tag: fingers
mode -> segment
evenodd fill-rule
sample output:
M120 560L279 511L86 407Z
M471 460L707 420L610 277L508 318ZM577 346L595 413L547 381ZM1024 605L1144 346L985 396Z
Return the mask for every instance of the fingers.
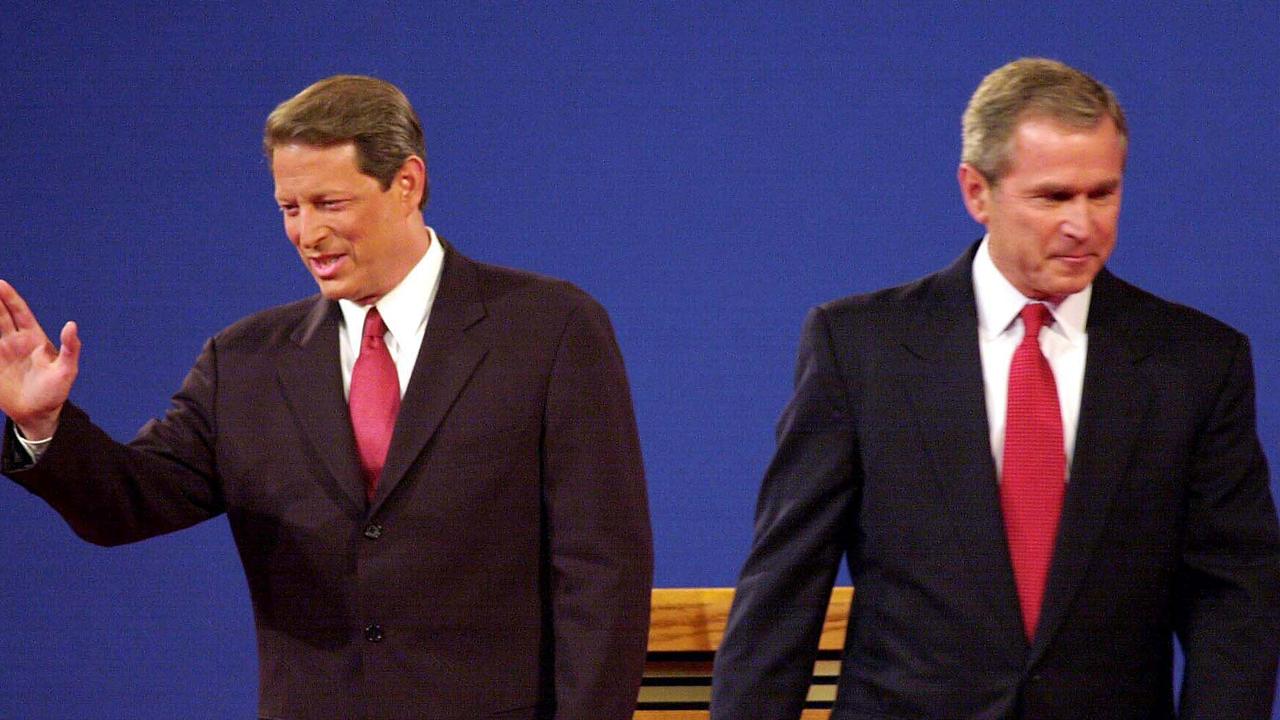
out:
M60 342L61 346L58 356L58 363L74 371L77 367L81 348L81 342L78 336L78 328L75 322L69 321L63 327L60 334Z
M35 318L24 300L8 282L0 280L0 335L22 330L40 328Z
M15 325L10 308L10 306L21 300L12 286L5 281L0 280L0 336L15 331Z

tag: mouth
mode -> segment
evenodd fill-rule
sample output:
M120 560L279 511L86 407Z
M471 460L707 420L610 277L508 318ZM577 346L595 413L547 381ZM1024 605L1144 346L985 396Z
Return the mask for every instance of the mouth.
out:
M343 254L327 254L308 257L306 261L309 268L316 278L322 280L333 279L347 263L347 256Z
M1095 256L1091 253L1081 253L1077 254L1063 254L1055 255L1054 258L1067 264L1075 266L1084 265L1092 261Z

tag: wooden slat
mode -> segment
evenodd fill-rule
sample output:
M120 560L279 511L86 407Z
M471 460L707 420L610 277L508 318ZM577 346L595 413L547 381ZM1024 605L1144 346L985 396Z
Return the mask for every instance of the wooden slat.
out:
M709 720L707 709L651 709L664 704L687 707L696 706L705 707L709 702L713 655L722 640L733 595L732 588L658 588L653 591L651 624L644 684L640 692L641 709L635 714L635 720ZM842 650L853 588L840 587L833 590L819 646L824 655L815 664L815 676L826 681L810 688L808 701L827 705L834 699L835 685L831 684L839 673L838 651ZM805 709L801 720L827 720L831 711L822 709Z
M643 685L639 692L640 708L652 708L656 706L671 706L677 704L687 706L695 704L702 707L709 706L711 693L710 678L706 677L706 683L690 685ZM810 687L806 699L807 704L829 704L834 702L836 686L832 684L816 684Z
M635 720L709 720L712 715L706 710L638 710L635 715ZM806 710L800 713L800 720L826 720L832 715L830 710Z
M666 652L715 651L721 642L734 592L732 588L654 588L652 596L652 614L648 648L649 652ZM821 650L842 650L853 587L836 587L833 591L819 645Z
M734 591L730 588L655 588L652 592L652 606L648 647L649 652L666 652L713 651L717 649L723 634Z

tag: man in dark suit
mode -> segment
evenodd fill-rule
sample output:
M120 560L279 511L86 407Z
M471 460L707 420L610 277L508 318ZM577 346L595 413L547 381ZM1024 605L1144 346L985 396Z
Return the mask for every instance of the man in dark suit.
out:
M340 75L317 83L278 107L266 122L265 145L287 234L320 287L322 295L247 317L211 339L163 419L148 424L128 446L113 442L68 400L80 347L74 323L65 325L56 351L17 292L0 281L0 408L6 415L3 472L56 508L79 535L100 545L136 541L227 513L248 578L256 620L260 666L260 716L273 719L396 718L544 718L590 720L631 718L643 663L652 571L651 542L640 450L623 365L607 316L594 299L567 283L469 260L422 223L428 187L421 125L399 89L373 78Z
M800 348L794 396L780 419L778 450L762 484L752 545L715 666L712 717L718 720L798 718L805 700L828 596L842 556L846 558L855 590L832 718L1030 718L1174 718L1173 637L1186 652L1181 718L1269 719L1280 643L1280 543L1266 464L1256 433L1252 371L1247 339L1221 322L1128 285L1104 269L1115 242L1127 138L1124 116L1111 91L1086 75L1054 61L1024 58L984 78L966 110L959 182L967 210L988 232L950 267L911 284L823 304L809 313Z

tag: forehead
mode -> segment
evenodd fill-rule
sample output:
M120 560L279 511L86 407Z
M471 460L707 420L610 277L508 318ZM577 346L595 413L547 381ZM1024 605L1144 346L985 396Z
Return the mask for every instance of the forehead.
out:
M300 144L288 144L275 147L271 156L271 167L277 190L304 191L327 185L359 183L361 179L373 181L359 171L357 152L354 143L347 142L339 145L319 146Z
M1083 128L1069 125L1049 117L1031 116L1018 121L1010 140L1010 176L1029 173L1074 171L1118 175L1122 173L1127 145L1110 117L1105 118L1092 127Z

